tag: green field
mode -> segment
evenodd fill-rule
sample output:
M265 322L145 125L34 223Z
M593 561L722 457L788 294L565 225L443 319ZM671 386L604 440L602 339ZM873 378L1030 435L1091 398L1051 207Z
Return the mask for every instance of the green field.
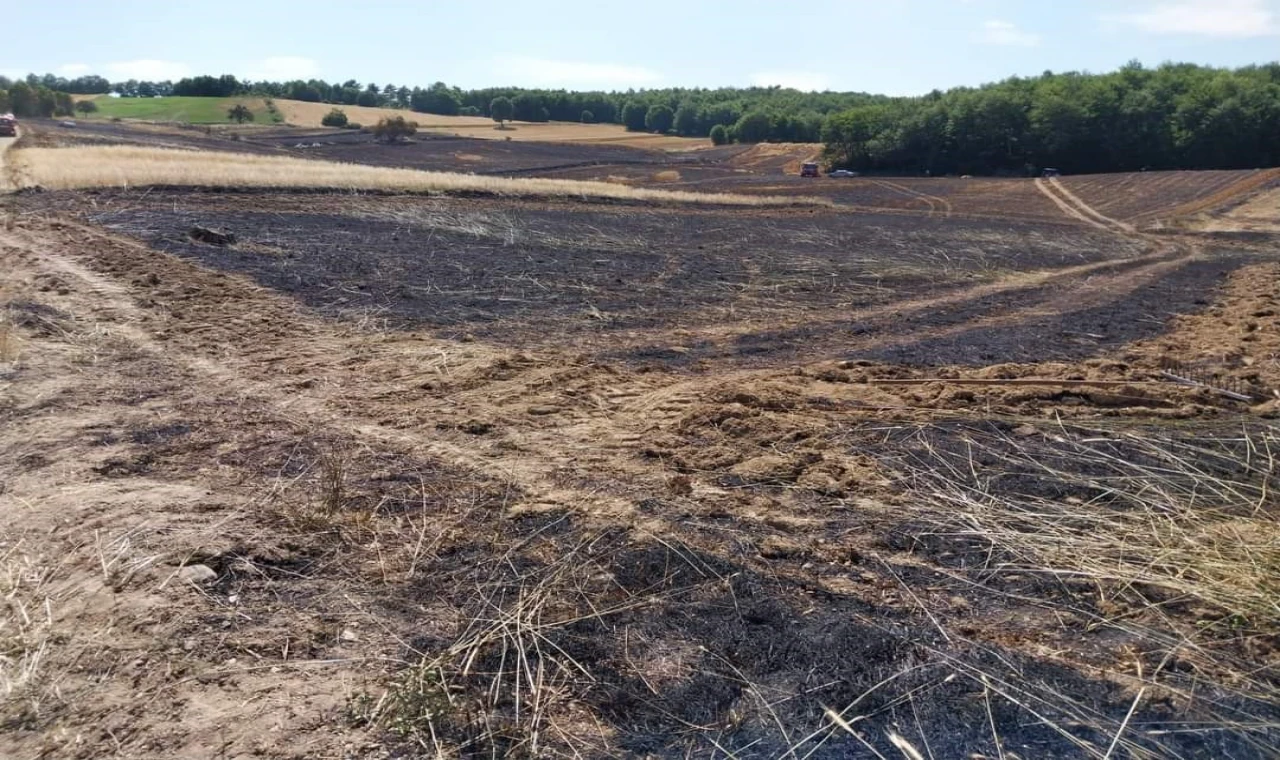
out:
M265 106L261 98L252 97L236 98L182 97L142 98L115 98L103 96L93 99L99 110L88 117L93 118L120 118L200 124L228 123L227 111L238 103L243 103L254 113L255 123L273 123L272 115Z

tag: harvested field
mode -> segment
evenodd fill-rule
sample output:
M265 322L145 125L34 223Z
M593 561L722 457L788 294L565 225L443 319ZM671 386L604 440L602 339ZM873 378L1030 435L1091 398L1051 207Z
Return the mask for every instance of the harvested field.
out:
M792 198L830 187L836 205L780 208L627 203L590 198L444 197L232 187L52 189L5 195L0 256L0 494L0 757L784 757L1265 758L1280 748L1280 503L1274 456L1280 412L1280 268L1268 233L1241 238L1097 222L1135 219L1068 183L1069 196L1024 180L871 179L802 181L715 164L617 164L635 182L722 192L775 186ZM1172 230L1189 229L1167 211L1220 190L1142 200ZM555 155L532 145L500 160L535 164ZM442 155L497 156L444 143Z
M592 144L600 143L663 151L687 151L711 146L707 138L686 138L652 134L628 132L619 124L584 124L573 122L553 122L543 123L509 122L507 128L500 130L492 119L485 117L452 116L418 113L393 109L340 106L350 120L368 126L385 117L403 116L418 123L420 129L428 132L457 135L480 139L506 141L569 142ZM335 106L328 104L312 103L280 99L275 102L289 124L304 127L320 127L322 118Z
M21 166L32 184L55 189L149 186L153 185L237 188L293 187L431 193L481 193L518 196L591 197L600 199L755 206L821 204L819 200L794 197L755 197L740 195L653 190L596 183L530 178L488 178L462 174L360 166L283 157L110 145L57 148L25 148L13 151L10 161Z

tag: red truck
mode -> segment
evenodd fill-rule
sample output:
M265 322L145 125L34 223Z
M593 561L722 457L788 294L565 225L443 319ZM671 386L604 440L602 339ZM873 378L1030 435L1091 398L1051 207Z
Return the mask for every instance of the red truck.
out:
M10 113L0 115L0 136L17 136L17 119Z

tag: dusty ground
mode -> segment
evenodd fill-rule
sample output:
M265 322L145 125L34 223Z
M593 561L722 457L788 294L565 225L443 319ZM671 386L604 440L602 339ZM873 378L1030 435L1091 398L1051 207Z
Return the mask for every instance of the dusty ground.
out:
M1280 412L1280 271L1273 239L1156 234L1129 225L1168 213L1101 210L1080 187L955 180L881 180L832 185L860 202L828 212L750 212L491 200L140 190L7 196L0 242L0 584L8 606L0 621L1 757L725 756L898 757L907 743L929 757L1270 757L1280 741L1280 626L1266 564L1277 557L1273 418ZM240 237L228 248L187 239L192 223L228 228ZM1224 578L1196 551L1252 552ZM1169 367L1248 399L1169 381ZM1260 580L1231 584L1251 566Z

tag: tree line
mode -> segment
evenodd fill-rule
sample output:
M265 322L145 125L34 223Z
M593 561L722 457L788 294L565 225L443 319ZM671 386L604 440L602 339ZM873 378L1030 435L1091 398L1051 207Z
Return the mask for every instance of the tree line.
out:
M1049 167L1072 173L1174 169L1241 169L1280 165L1280 62L1231 70L1184 64L1166 64L1152 69L1133 62L1112 73L1097 75L1070 73L1011 79L978 88L964 88L855 107L829 117L821 134L832 165L862 170L900 173L1025 174Z
M74 111L73 99L68 92L49 89L38 82L34 85L26 81L12 81L4 77L0 77L0 113L11 113L20 118L63 116L72 115Z
M1111 74L1053 73L931 93L918 97L891 97L864 93L804 92L776 87L726 88L671 88L620 92L551 90L504 87L465 90L438 82L426 87L313 79L284 82L246 81L229 75L189 77L176 82L109 82L93 75L74 79L31 75L19 84L0 78L0 92L24 83L44 111L53 101L44 93L113 93L137 97L172 95L225 97L253 95L346 105L387 107L432 114L484 116L498 121L618 123L629 130L711 138L715 143L824 142L829 164L863 171L932 174L1025 174L1048 166L1072 173L1148 169L1243 168L1280 165L1280 63L1229 69L1170 63L1149 69L1134 61Z

